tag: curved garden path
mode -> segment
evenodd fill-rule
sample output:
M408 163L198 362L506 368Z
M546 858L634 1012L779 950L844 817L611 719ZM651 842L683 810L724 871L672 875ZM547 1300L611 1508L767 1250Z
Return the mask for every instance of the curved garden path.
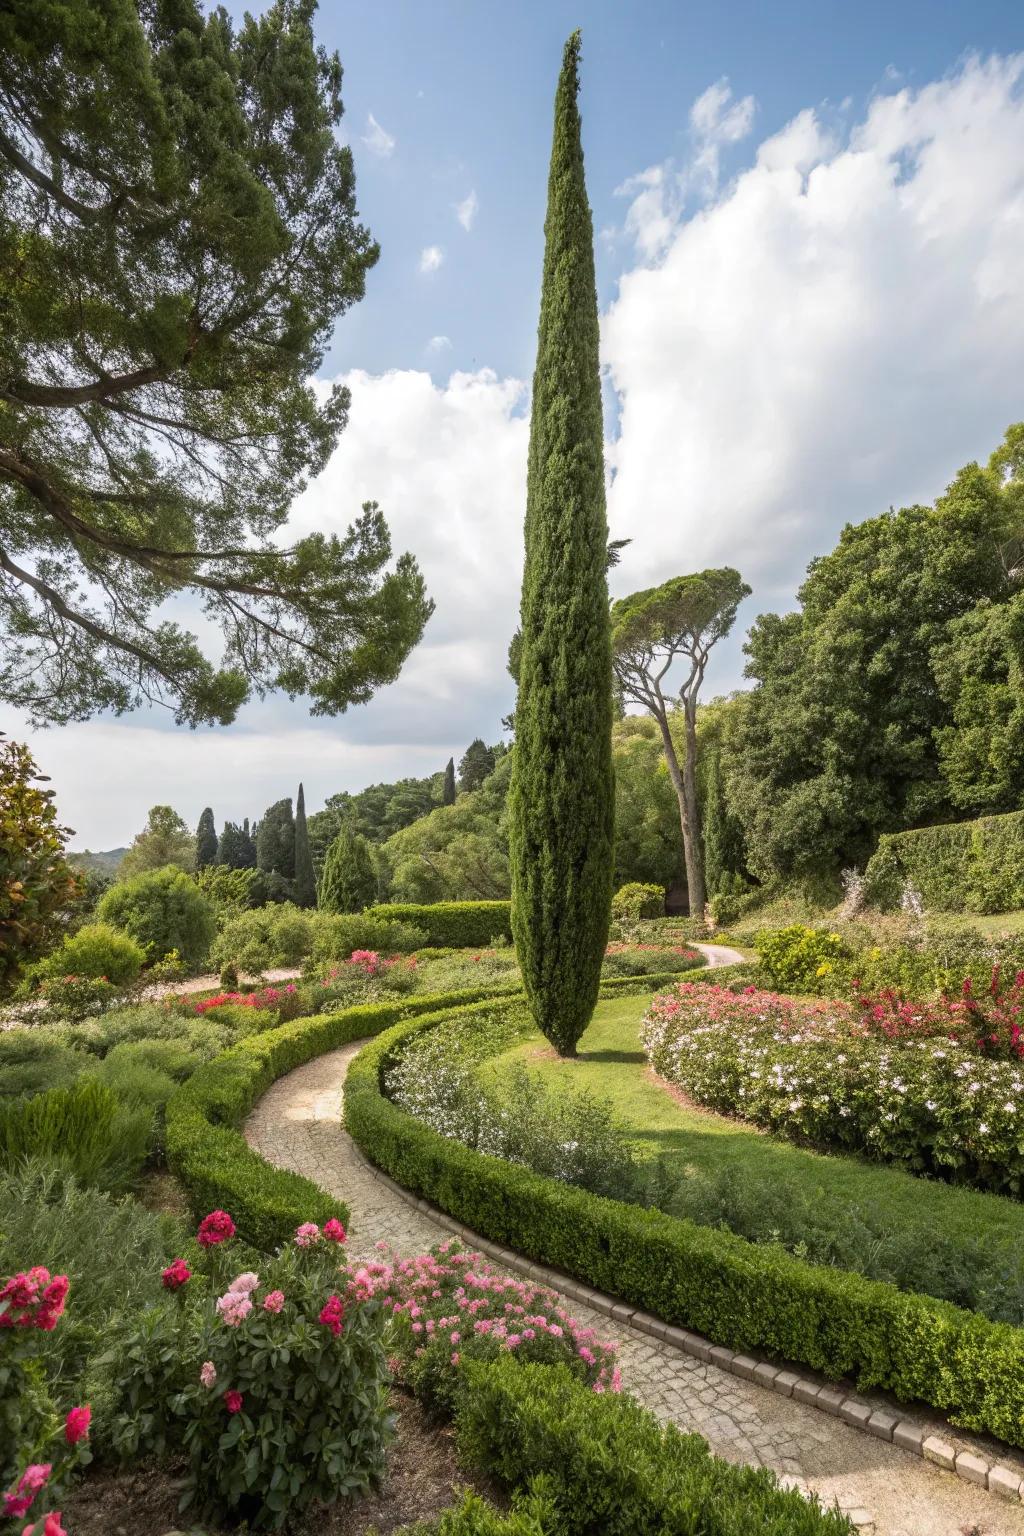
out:
M823 1412L738 1377L587 1306L566 1294L562 1299L573 1314L617 1342L625 1387L662 1419L704 1436L715 1452L733 1461L768 1466L785 1479L816 1492L825 1504L838 1503L862 1530L877 1536L1024 1536L1024 1507L967 1484L957 1476ZM244 1129L250 1145L271 1163L304 1174L347 1203L351 1212L352 1253L363 1257L382 1238L404 1253L424 1251L450 1232L443 1216L402 1193L364 1159L342 1125L343 1085L350 1062L366 1042L358 1042L313 1060L277 1081L255 1107ZM704 946L711 965L729 964L743 957L723 946ZM958 1447L972 1447L971 1439L953 1433ZM936 1424L925 1427L951 1437L948 1425ZM1002 1450L999 1459L1016 1467L1016 1461Z

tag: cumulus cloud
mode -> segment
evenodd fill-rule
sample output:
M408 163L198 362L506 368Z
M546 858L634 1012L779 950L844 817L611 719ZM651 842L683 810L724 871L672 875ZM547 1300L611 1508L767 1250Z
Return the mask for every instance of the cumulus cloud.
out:
M1018 379L1024 347L1024 55L967 61L946 80L878 96L841 136L814 111L804 111L759 146L752 165L691 217L657 198L657 167L636 184L630 212L643 261L624 275L603 325L603 355L619 404L619 431L609 450L613 534L634 538L614 579L618 591L664 579L668 572L727 562L738 566L756 590L747 613L790 604L809 556L830 549L843 523L936 495L962 463L988 454L1009 422L1024 415ZM738 642L726 681L739 680ZM706 105L700 121L724 119Z
M437 245L429 245L421 251L419 261L419 271L423 274L429 274L437 271L443 263L444 255L442 248Z
M466 198L455 205L455 211L458 222L466 232L470 232L473 226L478 209L478 200L475 190L471 190Z
M382 158L389 158L394 152L396 145L396 138L386 131L371 112L367 114L367 132L362 138L362 142L373 153Z
M427 344L427 349L430 353L437 354L441 353L450 349L452 345L450 338L445 335L434 335Z

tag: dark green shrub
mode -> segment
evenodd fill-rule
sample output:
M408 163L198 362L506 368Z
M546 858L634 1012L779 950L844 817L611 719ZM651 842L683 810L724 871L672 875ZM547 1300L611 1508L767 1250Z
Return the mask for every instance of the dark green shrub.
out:
M630 1395L594 1395L563 1367L524 1363L507 1358L467 1366L457 1400L456 1435L461 1460L514 1493L525 1494L535 1478L534 1496L557 1506L556 1522L532 1527L546 1536L737 1536L741 1532L772 1536L842 1536L852 1529L846 1517L779 1487L774 1474L763 1468L735 1466L711 1454L703 1438L682 1433L673 1425L662 1425ZM474 1532L471 1524L452 1527L453 1531ZM482 1531L503 1529L484 1524Z
M67 1088L54 1089L27 1099L0 1103L0 1168L9 1169L25 1158L43 1158L67 1168L85 1184L109 1190L126 1189L137 1176L149 1152L153 1123L150 1111L123 1106L110 1088L91 1079Z
M365 1048L351 1065L346 1083L346 1126L365 1154L409 1190L436 1203L474 1231L536 1261L564 1271L673 1324L691 1328L722 1345L775 1359L801 1362L833 1379L852 1378L865 1388L881 1387L903 1400L920 1399L948 1412L954 1421L1018 1445L1024 1443L1024 1331L854 1273L812 1265L781 1250L567 1186L448 1141L389 1103L381 1091L381 1076L401 1043L449 1013L396 1025Z
M72 935L65 936L60 945L32 967L31 976L37 981L73 976L92 979L104 978L116 986L128 984L137 978L146 960L146 952L132 936L104 922L85 925Z
M298 966L311 951L313 940L313 915L288 901L236 913L227 920L213 944L210 954L211 965L219 969L229 967L258 976L272 968Z
M102 898L97 909L98 918L126 931L144 948L148 963L156 962L175 950L188 967L198 969L205 960L216 930L216 910L191 877L179 868L168 866L162 869L145 872L112 886Z
M665 890L661 885L631 882L620 887L613 896L611 906L612 919L619 922L636 922L642 919L656 919L664 916L665 904Z
M24 1029L0 1033L0 1100L42 1093L47 1089L69 1086L89 1064L90 1058L85 1052L72 1049L50 1033L35 1029Z
M426 928L410 921L390 917L391 907L380 907L371 911L357 914L317 913L314 923L311 959L314 967L322 967L336 961L346 960L355 950L375 951L382 955L409 954L421 948L429 941Z
M867 900L886 911L898 906L905 885L908 881L920 895L925 908L933 911L990 913L1024 908L1024 810L882 836L865 872Z
M511 941L511 904L507 901L454 901L429 904L397 903L370 907L366 915L389 921L407 922L422 930L427 937L419 942L423 947L458 948L483 948L499 937ZM361 944L353 947L379 947Z
M377 875L370 843L352 827L345 825L328 848L319 880L318 903L321 910L345 914L360 912L372 903L377 893Z

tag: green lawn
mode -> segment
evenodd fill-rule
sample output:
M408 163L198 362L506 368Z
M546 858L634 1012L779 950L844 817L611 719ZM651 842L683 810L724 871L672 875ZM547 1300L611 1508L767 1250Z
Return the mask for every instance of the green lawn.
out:
M961 1189L849 1157L820 1154L765 1135L719 1115L680 1105L648 1071L637 1033L647 999L635 997L600 1003L573 1062L557 1060L539 1035L532 1036L487 1065L499 1073L503 1063L518 1060L550 1082L584 1086L594 1094L612 1100L620 1120L640 1149L666 1157L673 1188L683 1195L677 1213L712 1222L720 1220L746 1236L763 1238L781 1226L781 1240L791 1247L805 1235L810 1241L810 1258L835 1263L966 1304L1008 1320L1024 1322L1024 1206L1002 1197ZM705 1193L709 1182L716 1190L710 1207ZM714 1199L725 1203L716 1215Z

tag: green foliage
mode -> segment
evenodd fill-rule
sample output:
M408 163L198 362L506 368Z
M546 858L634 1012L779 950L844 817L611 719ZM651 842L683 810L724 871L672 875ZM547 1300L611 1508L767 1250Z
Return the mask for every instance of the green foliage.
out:
M388 916L392 909L386 907L358 914L319 914L314 929L311 956L314 967L349 958L354 950L375 951L382 955L410 954L424 946L428 937L426 928L402 919L393 919Z
M148 1111L123 1107L112 1090L95 1081L83 1081L66 1088L56 1088L28 1099L0 1102L0 1167L10 1169L24 1158L38 1157L60 1164L86 1184L109 1190L125 1189L135 1180L148 1154L153 1121Z
M643 918L657 918L664 915L665 891L661 885L632 882L619 887L612 899L611 908L612 918L618 922L637 923Z
M757 950L760 973L769 985L781 991L811 992L828 991L827 978L849 952L838 934L802 925L794 925L783 929L766 931L757 938Z
M256 850L254 841L249 832L248 819L241 828L234 822L225 822L218 840L217 855L216 859L217 865L233 869L256 869Z
M80 890L79 877L63 856L69 830L57 822L52 792L37 786L46 779L40 775L26 746L5 740L0 732L0 996L13 990L23 967L45 950L59 933Z
M216 919L213 906L196 884L183 870L169 866L143 873L119 882L104 895L97 910L98 918L124 930L144 948L149 963L156 962L175 950L188 967L198 969L205 960L216 929Z
M303 909L317 906L317 887L308 834L303 786L300 782L297 799L295 821L294 852L294 873L295 877L294 898L297 905Z
M950 823L882 837L865 873L867 895L872 903L888 910L898 905L907 882L919 893L925 908L939 912L967 912L988 913L1013 910L1024 906L1024 811L965 822Z
M218 841L212 809L208 807L201 814L197 827L195 841L195 869L200 872L207 867L215 864L217 855Z
M295 827L290 796L273 803L264 813L256 829L256 857L257 867L266 874L276 873L289 882L295 876Z
M391 836L381 849L382 864L388 875L392 900L425 903L446 900L507 899L510 891L506 804L514 754L504 754L479 789L459 795L455 803L438 807Z
M488 776L493 773L496 765L495 748L487 746L481 738L477 738L471 743L460 761L458 771L458 786L464 792L471 792L479 788Z
M69 1086L89 1064L90 1058L85 1052L73 1049L51 1031L36 1027L0 1032L0 1099L22 1097L41 1093L48 1089Z
M344 826L330 846L325 857L319 883L319 905L322 911L341 913L357 913L371 905L377 894L377 877L369 843L349 826Z
M217 969L229 964L256 976L274 967L293 967L299 965L312 949L314 929L312 915L289 902L240 912L228 918L213 943L210 953L211 964Z
M454 759L450 758L445 768L442 798L442 804L446 806L455 804L456 798L456 781Z
M507 901L454 901L429 904L394 903L372 907L366 915L373 918L412 924L426 932L425 947L454 948L485 947L498 937L508 940L512 937L510 905Z
M304 1177L269 1165L251 1149L239 1129L254 1104L278 1077L318 1055L391 1026L401 1018L435 1010L442 1000L436 996L353 1008L343 1012L306 1017L250 1037L197 1071L169 1103L166 1120L166 1152L168 1163L186 1189L191 1209L197 1218L218 1207L230 1210L242 1240L269 1253L289 1238L302 1221L348 1220L348 1208ZM478 999L480 991L452 995L453 1006Z
M513 925L524 984L539 1027L561 1054L572 1054L596 1003L608 927L613 874L614 784L611 756L612 682L606 569L607 531L603 455L603 428L592 224L585 186L578 106L580 37L575 32L566 44L555 104L537 357L532 394L515 749L509 806Z
M443 776L436 774L422 779L406 778L396 782L371 785L354 795L346 791L328 797L323 811L314 813L309 819L309 832L315 867L320 868L329 846L344 826L348 826L372 844L378 844L426 815L443 802Z
M262 873L251 867L235 867L225 864L218 863L206 866L197 871L196 880L200 889L215 907L222 919L248 909L262 905L265 899L264 880Z
M172 865L189 872L194 870L196 862L196 839L180 815L168 805L156 805L149 810L146 827L136 837L122 858L118 872L119 879L123 880L142 873L161 869Z
M36 982L70 976L95 979L103 978L116 985L126 985L137 978L146 960L146 952L132 936L105 922L84 925L72 935L65 936L60 945L32 967L31 977Z
M236 25L223 13L183 0L171 19L129 0L79 0L71 7L12 0L0 23L0 88L8 107L0 156L0 282L6 298L0 369L8 382L0 445L7 546L25 552L28 569L8 559L2 606L7 632L0 695L42 719L62 722L155 699L172 703L180 721L227 723L250 694L274 687L311 696L316 712L337 713L393 680L431 612L415 562L406 555L392 569L389 530L372 502L345 535L280 538L292 498L323 468L347 419L349 392L339 385L319 397L311 385L338 317L360 298L378 250L357 219L351 149L341 142L341 64L314 43L311 3L278 3ZM188 594L223 631L225 660L218 670L195 637L159 612L174 593Z
M662 1425L630 1395L594 1394L565 1367L516 1362L507 1357L490 1362L473 1362L463 1374L456 1410L456 1438L461 1460L486 1477L496 1479L507 1491L524 1496L533 1487L533 1509L540 1509L539 1524L452 1526L452 1532L539 1532L546 1536L694 1536L731 1536L742 1531L771 1536L843 1536L853 1528L838 1510L826 1512L795 1490L783 1490L768 1469L734 1465L712 1455L701 1436L681 1433L674 1425ZM553 1506L557 1512L550 1524L545 1510Z
M437 1204L480 1235L610 1293L674 1325L688 1327L732 1349L803 1363L834 1380L850 1377L863 1388L880 1387L905 1400L923 1400L950 1413L956 1422L1020 1445L1024 1439L1024 1332L926 1297L904 1294L891 1286L839 1270L813 1266L772 1246L751 1244L729 1233L597 1196L475 1152L441 1136L389 1103L380 1090L380 1076L396 1048L413 1030L430 1026L429 1016L389 1030L365 1048L351 1065L346 1083L346 1126L364 1153L409 1190Z

